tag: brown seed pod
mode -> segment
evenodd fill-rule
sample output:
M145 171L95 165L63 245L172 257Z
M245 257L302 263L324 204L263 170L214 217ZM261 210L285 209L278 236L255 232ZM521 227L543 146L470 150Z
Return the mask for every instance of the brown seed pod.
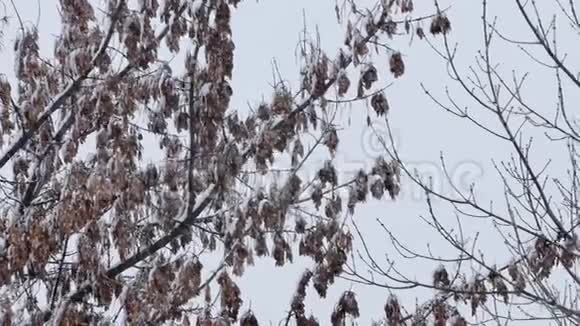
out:
M343 96L346 94L350 86L350 81L346 74L347 73L341 73L337 81L338 87L338 95L342 97Z
M447 34L451 29L451 25L449 20L445 15L439 14L432 21L430 27L430 31L433 35L442 34Z
M397 52L392 54L389 61L391 74L392 72L395 78L397 78L403 75L405 70L405 66L401 56L400 52Z
M416 32L417 36L422 40L425 36L424 31L422 27L417 27Z
M389 109L389 105L387 100L385 96L381 93L380 93L373 95L371 99L371 105L375 111L377 115L377 116L381 116L386 113L387 113Z

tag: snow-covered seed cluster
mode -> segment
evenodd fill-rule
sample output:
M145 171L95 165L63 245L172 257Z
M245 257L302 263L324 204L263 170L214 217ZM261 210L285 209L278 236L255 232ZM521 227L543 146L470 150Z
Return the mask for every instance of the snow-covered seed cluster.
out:
M342 295L331 316L331 322L333 326L339 326L343 324L347 315L350 315L355 318L359 317L360 313L359 312L358 302L356 301L356 297L354 292L350 291L345 291Z

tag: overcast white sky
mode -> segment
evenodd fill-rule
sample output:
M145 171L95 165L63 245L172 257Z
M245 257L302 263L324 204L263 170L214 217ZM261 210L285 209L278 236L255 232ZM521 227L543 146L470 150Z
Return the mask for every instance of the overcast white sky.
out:
M423 83L436 94L444 95L445 85L450 85L443 62L426 43L416 40L409 46L407 37L394 43L404 55L407 73L386 91L391 108L390 119L398 144L398 149L410 166L432 176L442 192L451 193L451 189L443 184L443 175L439 163L439 155L442 150L455 179L464 185L476 180L482 200L503 201L503 193L489 159L506 160L509 148L462 121L457 120L438 109L421 90L419 83ZM243 112L248 106L270 96L272 76L272 59L276 59L283 77L295 83L298 79L299 69L295 54L296 45L304 23L303 12L310 32L318 26L323 47L332 59L342 42L344 27L338 25L334 13L334 0L265 0L259 1L245 0L233 14L233 30L236 46L233 84L234 96L232 106ZM444 255L449 253L432 229L419 219L419 215L426 213L426 205L420 192L403 178L403 192L398 200L371 201L356 212L355 219L378 258L387 253L393 254L390 242L375 220L380 219L396 236L415 249L424 250L429 242L433 251ZM240 282L244 295L244 307L251 306L262 323L275 325L284 318L301 272L313 264L305 259L297 258L295 264L280 268L275 267L272 259L256 260L256 266L248 271ZM382 152L377 140L365 127L366 109L362 103L345 110L342 117L345 127L349 118L351 126L341 134L341 142L335 162L343 175L371 166L373 158ZM361 313L359 325L369 325L372 318L378 319L384 314L383 306L389 293L384 289L361 287L346 281L340 281L330 288L328 300L320 300L312 289L308 291L307 312L313 312L325 325L328 321L338 295L352 287L357 292ZM449 14L453 25L452 40L459 42L459 61L466 71L481 43L481 8L478 1L446 1L441 1L442 8L452 4ZM60 29L55 0L14 0L23 19L34 23L40 11L39 27L44 55L52 53L54 36ZM487 221L464 225L466 233L480 231L480 246L500 264L506 261L504 246ZM504 15L499 24L513 35L530 37L520 17L516 15L511 1L491 1L491 12ZM429 280L436 263L399 260L398 269L423 280ZM510 51L498 50L495 55L505 61L506 72L512 68L514 62L525 69L532 63L516 49ZM8 33L4 40L5 48L0 57L3 62L1 72L13 77L13 60L12 43L14 33ZM432 296L431 292L423 289L397 293L411 309L417 297L420 302ZM383 56L376 63L381 66L381 83L386 84L394 79L388 71L388 58ZM416 1L417 14L434 11L432 1ZM552 105L553 97L539 97L537 101ZM447 222L452 224L454 219L449 210L442 210L449 214ZM16 27L16 20L11 20L12 30ZM361 6L372 1L360 1ZM547 152L546 148L539 147L539 151ZM377 128L387 130L379 124Z

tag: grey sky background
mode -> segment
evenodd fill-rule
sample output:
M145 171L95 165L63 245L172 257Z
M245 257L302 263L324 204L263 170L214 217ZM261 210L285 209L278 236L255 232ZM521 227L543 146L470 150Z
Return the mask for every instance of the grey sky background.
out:
M509 158L510 147L469 124L443 112L421 91L420 82L445 101L445 86L474 113L479 111L447 77L446 66L426 42L415 39L410 46L408 37L400 37L391 44L403 53L407 71L386 92L391 109L389 116L398 143L397 149L410 166L432 177L439 190L452 195L452 189L446 184L438 159L442 150L454 179L465 186L472 181L476 182L480 201L494 200L498 207L503 207L503 189L491 163L492 158L498 161ZM337 23L334 12L335 2L330 0L257 1L245 0L233 14L233 34L236 45L233 83L234 95L231 107L246 113L249 106L271 97L272 59L276 59L281 75L296 86L300 67L294 52L305 22L311 34L318 28L322 47L333 59L344 37L344 27ZM373 199L356 210L354 218L379 261L386 253L398 260L397 268L404 273L429 282L436 263L417 260L404 260L395 254L389 239L375 219L381 220L395 236L412 248L426 252L428 243L433 252L449 259L455 254L419 216L427 213L424 198L418 188L403 177L401 196L395 201L386 199L379 201ZM244 309L250 306L262 323L276 325L284 318L299 278L305 268L314 266L312 261L295 256L295 263L282 268L274 267L274 259L257 259L255 266L250 268L240 281L244 298ZM341 122L347 129L340 133L339 151L334 161L343 179L361 168L369 170L376 155L383 154L379 142L366 127L367 108L361 102L341 111ZM355 289L362 316L358 320L359 325L369 325L371 319L378 319L384 314L383 307L389 293L387 289L365 287L341 279L330 288L328 298L323 300L309 287L305 308L326 324L339 295L345 290ZM481 7L479 1L447 1L440 1L442 7L452 5L448 14L452 23L451 41L459 42L458 59L465 73L481 45ZM522 73L533 68L534 76L528 89L538 107L552 108L555 102L553 78L549 71L540 69L524 54L515 47L501 45L494 50L493 56L501 62L503 71L519 68ZM40 11L39 27L42 54L52 56L54 36L61 28L56 8L57 0L15 0L22 19L34 23ZM509 258L501 239L488 220L480 221L471 220L463 225L465 234L480 233L479 244L489 260L500 265L506 263ZM513 37L530 39L531 35L516 12L513 1L491 0L490 15L499 14L498 27ZM17 20L12 19L4 40L4 49L0 54L3 63L1 71L12 79L14 75L12 47ZM539 141L536 147L539 168L547 156L555 160L551 167L563 173L563 153L554 153L548 143ZM396 293L408 309L413 309L416 298L419 303L432 297L432 291L415 289ZM382 86L395 80L388 71L388 56L378 55L375 62L381 72L379 78ZM443 222L451 224L456 222L450 208L435 202ZM433 1L416 1L417 15L434 11ZM313 172L327 157L326 151L321 151L310 166ZM377 128L386 133L384 123L377 121ZM360 8L375 1L358 1ZM156 159L154 150L145 156L152 160ZM434 38L433 43L439 46L441 38ZM183 61L177 58L174 63L178 67ZM483 115L483 121L496 122ZM570 36L563 34L561 41Z

